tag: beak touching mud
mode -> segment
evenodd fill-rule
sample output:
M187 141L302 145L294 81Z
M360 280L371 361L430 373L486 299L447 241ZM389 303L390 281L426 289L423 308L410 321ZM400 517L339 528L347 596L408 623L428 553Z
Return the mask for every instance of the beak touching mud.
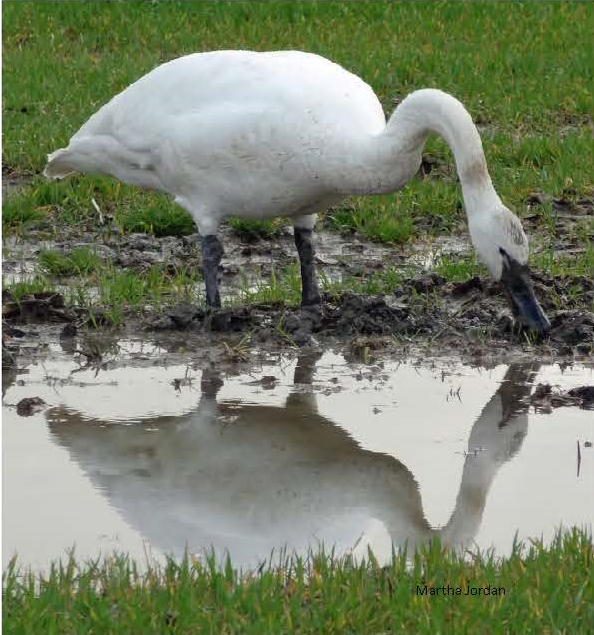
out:
M535 296L527 265L521 265L515 261L507 259L504 263L501 279L501 283L510 303L513 315L518 322L543 334L550 329L551 324Z

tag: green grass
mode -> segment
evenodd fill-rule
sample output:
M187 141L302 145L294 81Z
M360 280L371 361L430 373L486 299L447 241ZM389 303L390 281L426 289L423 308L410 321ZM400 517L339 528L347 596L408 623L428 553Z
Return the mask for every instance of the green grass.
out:
M183 302L197 302L201 300L202 286L199 290L197 286L199 278L196 273L183 270L169 271L155 265L145 272L118 269L113 266L107 266L96 279L73 288L70 300L80 306L87 307L92 314L98 309L108 316L110 323L117 325L122 321L125 315L142 315L148 307L157 309Z
M244 279L238 291L237 297L232 299L231 304L283 303L292 306L298 305L301 301L301 280L299 266L296 261L285 268L273 269L268 279L261 279L250 285L248 280ZM409 270L405 267L398 268L387 265L382 271L375 271L363 276L345 276L338 280L330 278L324 275L319 275L319 287L321 292L334 296L347 292L371 295L379 295L392 294L400 284Z
M249 240L257 238L269 238L273 236L276 231L285 221L281 218L277 218L266 220L256 220L237 218L229 218L229 225L235 233Z
M133 204L128 207L120 206L116 221L121 230L125 233L145 233L157 236L181 236L193 234L197 231L195 223L189 214L171 201L161 196L158 200L149 200L146 205Z
M119 269L109 262L100 263L95 260L96 255L81 248L66 256L52 252L43 252L41 257L46 267L46 273L55 276L78 275L77 279L69 284L67 288L58 288L46 275L38 274L27 280L3 286L3 292L8 292L16 302L33 293L58 292L64 294L67 305L86 309L91 317L101 314L111 324L117 326L128 316L142 316L149 310L154 310L184 302L203 302L203 292L199 275L195 271L154 266L143 272ZM86 271L81 270L86 266Z
M13 300L17 302L28 296L44 293L51 293L55 292L55 285L42 275L36 275L25 280L15 283L7 285L3 285L3 294L8 292Z
M433 267L434 271L445 278L447 281L456 282L464 281L476 275L485 275L487 272L486 268L479 263L474 254L467 256L458 256L447 254L442 254L437 257Z
M39 257L39 266L45 273L56 276L70 276L77 275L81 276L90 274L98 270L101 265L101 261L98 255L88 248L79 248L71 251L67 254L51 250L45 250L40 252Z
M5 197L3 201L2 214L2 223L3 235L12 231L10 230L24 231L31 225L41 220L44 216L41 210L35 207L28 196L18 195L17 196Z
M3 577L3 632L8 635L30 633L100 633L104 635L130 633L402 633L556 633L589 634L594 631L594 579L591 574L594 561L591 538L579 530L563 532L548 546L533 540L524 549L518 544L510 556L499 560L486 553L463 559L434 543L408 558L398 553L386 567L380 567L371 553L365 563L319 554L306 559L290 558L264 567L259 573L239 573L229 561L219 568L212 558L202 563L190 559L142 568L127 556L119 555L100 561L78 562L72 557L64 563L54 563L45 575L21 571L13 559ZM505 595L440 596L417 594L426 587L460 587L464 595L468 586L504 588Z
M273 268L268 279L257 280L252 286L247 279L243 279L237 297L232 302L259 304L257 303L271 303L280 302L295 306L301 301L301 279L299 267L298 263L293 263L286 268L277 270Z
M589 276L594 270L594 243L586 246L585 250L581 253L570 256L565 256L562 254L556 254L552 248L541 252L533 257L533 263L536 268L541 269L552 275L563 276Z
M210 3L188 4L181 2L61 6L57 3L8 2L3 4L5 164L39 173L47 152L65 143L70 135L99 105L160 62L186 53L225 47L263 49L306 49L328 56L364 77L374 87L386 109L392 110L392 99L421 86L438 86L459 96L478 119L510 131L542 130L584 120L592 113L592 53L587 43L593 22L593 8L588 4L561 3L470 4L448 3L391 4L374 2L351 5L344 3Z

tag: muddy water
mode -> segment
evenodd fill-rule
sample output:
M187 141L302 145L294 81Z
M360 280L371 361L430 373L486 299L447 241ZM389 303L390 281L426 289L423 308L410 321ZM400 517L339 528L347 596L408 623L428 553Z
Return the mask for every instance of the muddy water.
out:
M472 368L452 360L383 362L376 365L349 364L338 352L266 355L246 372L204 364L187 365L147 342L120 341L112 359L86 368L51 345L41 358L27 363L5 381L3 440L3 566L15 552L21 563L42 569L72 546L81 558L122 549L137 557L182 554L185 548L200 558L208 550L230 554L237 565L254 566L282 548L304 554L310 547L334 547L337 553L364 554L370 546L381 561L389 558L391 547L415 546L435 536L458 547L492 547L501 555L509 552L515 536L550 538L560 525L592 525L594 485L594 418L591 412L574 407L556 408L550 414L535 412L529 399L539 381L568 388L594 383L594 371L581 365L563 368L531 362L497 366L490 370ZM24 397L41 397L48 405L30 416L18 416L15 405ZM579 474L576 445L580 446Z

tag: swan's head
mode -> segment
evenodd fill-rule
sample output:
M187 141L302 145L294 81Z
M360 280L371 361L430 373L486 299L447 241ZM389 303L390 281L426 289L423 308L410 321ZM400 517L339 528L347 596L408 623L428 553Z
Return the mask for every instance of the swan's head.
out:
M494 279L500 281L507 297L515 319L529 327L541 332L549 331L550 323L538 301L535 296L528 269L528 241L519 219L500 202L490 213L477 214L471 218L469 226L472 240L479 257L486 266Z

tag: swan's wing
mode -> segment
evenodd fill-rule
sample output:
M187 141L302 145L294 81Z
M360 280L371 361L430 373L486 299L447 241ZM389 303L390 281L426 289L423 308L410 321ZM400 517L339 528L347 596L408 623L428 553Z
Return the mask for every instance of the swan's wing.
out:
M222 215L230 213L247 214L260 211L259 195L265 191L270 213L293 212L327 194L335 169L348 153L349 139L379 132L385 125L384 113L373 91L361 79L322 57L298 52L258 53L243 51L217 51L186 56L161 65L131 85L92 116L73 137L68 147L50 155L46 175L58 177L73 171L106 173L132 184L171 192L186 209L209 206ZM240 209L244 200L250 209Z
M371 126L386 125L381 106L371 88L360 78L320 56L292 51L269 53L257 53L246 51L216 51L185 56L161 65L132 84L103 107L83 125L73 138L107 135L120 139L131 150L139 151L151 146L152 135L168 130L171 120L200 113L212 113L214 109L238 109L254 102L285 113L297 124L302 118L306 123L309 118L343 123L355 119L370 121Z

